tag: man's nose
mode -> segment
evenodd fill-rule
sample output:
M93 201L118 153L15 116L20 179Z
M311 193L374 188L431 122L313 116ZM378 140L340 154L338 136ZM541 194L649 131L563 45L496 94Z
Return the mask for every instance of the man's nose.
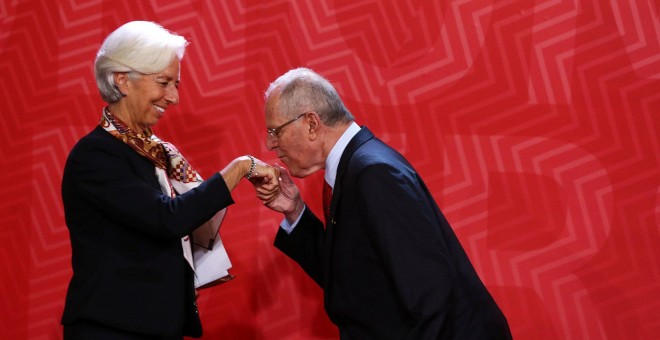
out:
M272 151L277 145L277 139L275 138L269 137L271 136L267 134L266 141L266 148L270 151Z

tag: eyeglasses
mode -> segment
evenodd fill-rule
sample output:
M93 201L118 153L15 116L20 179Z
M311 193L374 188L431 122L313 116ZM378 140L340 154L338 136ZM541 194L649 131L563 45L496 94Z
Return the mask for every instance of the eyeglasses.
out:
M274 128L271 128L267 129L267 135L268 139L273 140L277 139L277 138L280 134L283 128L292 123L296 121L306 115L306 113L302 113L296 117Z

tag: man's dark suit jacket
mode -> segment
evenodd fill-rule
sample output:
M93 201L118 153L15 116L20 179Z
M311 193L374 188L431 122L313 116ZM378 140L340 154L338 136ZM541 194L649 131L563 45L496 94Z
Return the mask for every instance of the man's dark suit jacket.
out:
M67 226L70 233L73 275L69 285L62 321L65 325L80 319L90 320L111 327L148 334L174 334L199 335L201 329L194 299L193 276L183 256L181 239L213 216L218 211L233 203L229 190L221 176L216 174L196 188L173 199L162 193L152 163L98 126L89 134L81 139L71 151L65 167L62 184L62 195Z
M297 262L324 290L325 308L329 317L338 326L341 339L510 339L511 334L505 317L479 278L457 238L420 177L404 157L378 139L366 127L350 141L340 159L327 227L307 208L295 229L289 235L280 228L276 236L275 246Z

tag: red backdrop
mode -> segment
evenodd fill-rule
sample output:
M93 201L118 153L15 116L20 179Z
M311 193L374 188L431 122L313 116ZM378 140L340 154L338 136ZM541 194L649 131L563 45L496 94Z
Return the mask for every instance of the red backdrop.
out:
M0 94L2 100L0 201L0 337L4 339L61 339L60 317L70 274L70 249L59 190L64 161L73 144L97 123L102 105L92 75L92 60L105 35L129 20L154 20L192 41L182 65L181 102L155 129L161 137L176 144L206 177L240 154L250 153L269 162L277 160L264 147L263 91L271 81L291 67L309 66L333 81L357 120L406 155L422 174L483 279L506 314L516 339L651 339L660 332L660 241L660 39L659 4L654 0L530 1L331 1L199 1L93 1L1 1L0 6ZM260 206L248 184L240 184L221 233L233 263L236 280L202 292L200 304L206 339L332 339L338 336L322 310L322 291L271 244L281 217ZM319 211L320 176L297 181L312 208Z

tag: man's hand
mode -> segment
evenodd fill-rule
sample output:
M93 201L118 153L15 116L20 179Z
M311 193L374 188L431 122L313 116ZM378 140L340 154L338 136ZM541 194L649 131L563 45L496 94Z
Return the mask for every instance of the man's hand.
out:
M278 169L280 177L279 178L279 189L276 195L269 200L262 199L265 206L275 211L282 212L290 223L293 223L297 219L304 209L304 204L300 196L299 190L290 176L287 170L277 164L275 164L274 168Z

